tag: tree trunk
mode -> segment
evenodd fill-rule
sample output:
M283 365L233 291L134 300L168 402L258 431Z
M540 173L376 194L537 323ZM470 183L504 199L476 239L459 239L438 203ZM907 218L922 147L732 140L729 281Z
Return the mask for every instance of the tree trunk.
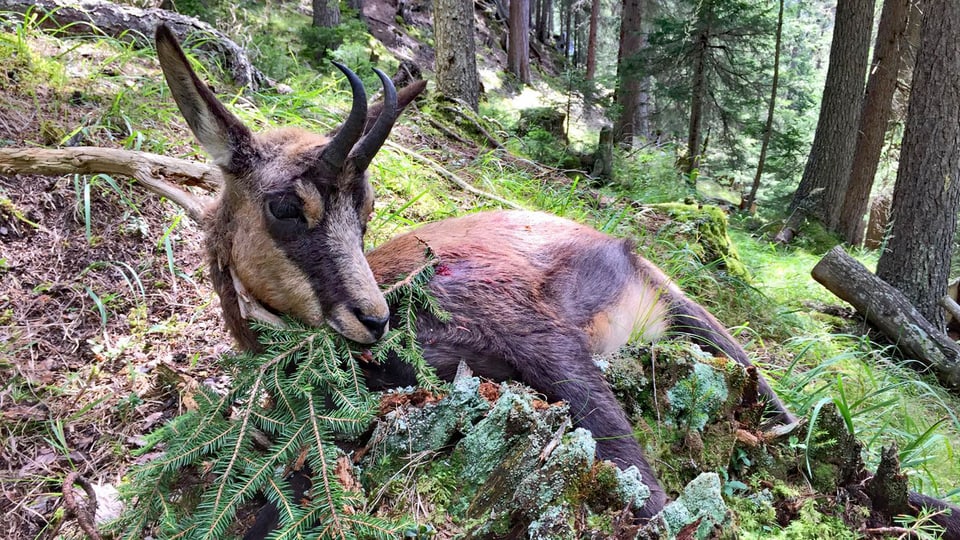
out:
M701 152L700 145L704 100L706 95L706 55L711 31L707 25L709 19L706 13L700 10L710 10L709 0L705 0L698 11L697 18L697 33L693 52L694 58L688 135L687 148L687 160L682 170L687 176L690 187L695 187L696 182L692 172L699 168Z
M586 75L586 80L591 81L594 79L596 70L596 53L598 37L599 18L600 6L600 0L592 0L589 23L589 34L587 46Z
M474 34L474 13L472 0L435 0L433 12L436 56L435 65L438 91L446 97L462 101L471 107L474 111L478 111L479 95L479 80L476 62Z
M617 142L628 146L632 145L637 129L638 112L642 92L641 75L635 67L636 61L644 45L644 40L641 30L643 0L623 0L622 8L617 70L618 86L616 90L615 100L620 112L614 125L614 137Z
M532 9L534 10L533 21L533 30L536 40L542 43L545 43L542 35L543 23L543 16L544 0L533 0L534 4Z
M312 22L314 27L331 28L340 24L340 19L339 0L312 0L313 14Z
M582 18L583 12L582 8L579 4L575 4L573 8L573 34L574 38L573 55L573 65L578 66L582 65L584 63L582 27Z
M771 138L779 79L779 69L784 7L784 0L779 0L778 20L776 29L773 71L770 101L768 105L767 117L764 130L757 168L749 194L741 203L741 209L752 213L757 193L759 189L770 139Z
M532 81L529 62L529 0L510 0L509 9L509 18L508 71L516 76L522 84L528 84Z
M831 231L836 228L840 207L850 173L863 94L871 32L874 0L838 0L828 69L815 137L802 178L789 207L791 213L799 211L823 222Z
M563 56L569 65L571 60L573 51L573 0L564 0L561 25L563 29Z
M824 256L811 272L814 278L837 296L851 304L865 319L884 333L907 357L918 360L926 368L932 369L941 381L956 394L960 383L960 347L938 329L898 290L871 273L864 266L844 252L842 247L836 246ZM943 319L942 308L938 308Z
M591 174L594 178L609 179L612 177L613 167L613 142L612 129L608 126L603 126L600 131L597 150L594 156L594 161Z
M944 328L945 318L937 302L946 292L960 200L960 87L956 84L960 77L960 3L953 0L932 0L927 2L923 20L921 41L917 56L907 120L891 211L892 228L887 247L879 259L877 272L880 277L903 292L925 317L938 328Z
M54 27L60 32L88 35L106 35L144 47L152 47L155 29L160 24L166 24L181 40L189 34L203 35L207 38L197 42L196 48L215 53L223 59L224 67L236 84L255 90L274 84L266 76L252 65L243 49L227 36L208 24L191 17L160 9L141 9L98 0L0 0L0 10L23 13L30 11L38 16L37 21L43 27Z
M851 245L860 245L863 240L865 225L863 217L867 210L869 198L873 185L893 102L893 96L897 85L900 53L907 24L910 0L884 0L869 78L860 119L860 124L850 177L839 215L837 232Z
M880 249L886 236L889 219L891 204L891 192L880 193L874 198L870 206L869 217L866 230L866 235L864 241L864 247L871 249Z

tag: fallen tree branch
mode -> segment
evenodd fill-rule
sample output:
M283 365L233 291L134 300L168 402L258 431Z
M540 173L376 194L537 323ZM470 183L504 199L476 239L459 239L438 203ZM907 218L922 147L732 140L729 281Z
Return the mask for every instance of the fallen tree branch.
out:
M906 298L901 292L876 276L837 246L827 253L812 270L812 277L840 298L848 302L868 321L884 333L905 355L918 361L926 368L931 369L948 389L957 395L960 384L960 347L926 320Z
M940 299L939 304L943 307L952 315L955 320L960 320L960 305L954 299L947 295L945 295Z
M55 29L59 32L84 35L107 36L134 43L143 48L152 47L155 29L160 24L166 24L182 41L187 35L197 34L205 38L196 42L196 48L218 55L223 61L224 66L236 84L255 90L274 84L251 63L244 49L227 36L210 25L192 17L161 9L142 9L130 6L116 4L102 0L0 0L0 12L33 13L47 16L36 18L42 27Z
M82 530L93 540L102 540L96 525L95 518L97 507L97 497L92 485L75 471L69 473L65 479L61 490L64 506L68 516L75 517ZM80 485L87 496L87 503L83 504L78 500L73 485Z
M199 223L209 202L205 197L197 196L162 178L168 178L183 186L196 186L211 192L217 190L221 184L220 171L215 167L200 163L143 152L93 147L74 147L61 149L31 148L0 148L0 174L8 175L19 174L54 175L79 174L100 174L119 175L132 178L150 191L170 200L183 208L191 219Z

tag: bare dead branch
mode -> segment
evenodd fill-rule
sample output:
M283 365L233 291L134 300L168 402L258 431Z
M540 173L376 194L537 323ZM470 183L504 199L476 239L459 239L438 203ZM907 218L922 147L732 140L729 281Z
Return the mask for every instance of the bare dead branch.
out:
M95 523L95 518L97 506L97 497L92 485L76 471L67 474L62 487L63 504L68 514L74 516L83 531L93 540L102 540ZM87 496L87 504L82 504L77 498L74 489L74 485L80 485Z
M182 207L193 220L200 222L205 208L210 203L207 198L195 195L175 185L199 187L208 191L214 191L219 188L221 181L219 169L205 164L143 152L93 147L76 147L60 149L32 148L0 148L0 174L8 175L19 174L52 175L81 174L98 174L119 175L132 178L150 191L168 199ZM171 179L175 184L164 180Z
M230 273L237 296L241 317L247 320L256 320L274 327L283 328L287 326L282 319L268 310L248 292L242 282L230 268Z

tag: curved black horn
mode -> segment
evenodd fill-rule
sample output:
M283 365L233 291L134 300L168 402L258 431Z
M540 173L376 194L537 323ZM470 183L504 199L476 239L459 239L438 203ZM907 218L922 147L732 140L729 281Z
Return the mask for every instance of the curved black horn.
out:
M396 120L398 110L397 91L391 79L381 70L374 68L382 83L384 90L384 106L373 126L354 148L350 155L355 167L359 171L365 170L374 156L385 142Z
M323 152L323 160L335 170L339 172L350 151L361 136L366 121L367 107L367 100L363 85L358 76L347 67L337 62L332 62L348 79L352 90L353 102L351 111L347 119Z

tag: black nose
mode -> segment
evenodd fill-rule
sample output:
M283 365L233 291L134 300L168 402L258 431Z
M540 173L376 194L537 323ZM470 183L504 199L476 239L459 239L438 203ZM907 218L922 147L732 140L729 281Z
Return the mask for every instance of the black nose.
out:
M372 334L375 340L380 338L383 335L389 320L388 316L381 317L364 314L360 309L357 308L353 310L357 318Z

